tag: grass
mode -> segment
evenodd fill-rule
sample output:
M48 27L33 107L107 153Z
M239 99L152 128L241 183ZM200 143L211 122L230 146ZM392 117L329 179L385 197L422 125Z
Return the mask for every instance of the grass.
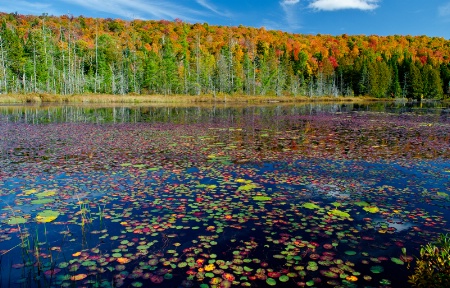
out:
M62 95L39 93L32 93L28 94L6 94L0 95L0 104L41 103L229 103L275 103L279 102L286 103L321 101L332 102L340 101L345 102L379 101L380 99L365 96L363 97L346 97L322 96L318 97L296 96L262 96L232 95L220 94L215 96L213 95L201 95L197 96L187 95L140 95L136 94L122 95L94 94L72 95Z

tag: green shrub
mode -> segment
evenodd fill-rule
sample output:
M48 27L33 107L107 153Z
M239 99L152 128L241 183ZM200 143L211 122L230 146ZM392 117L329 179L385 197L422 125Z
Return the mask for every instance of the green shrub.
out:
M413 287L450 287L450 234L440 235L436 242L428 244L420 249L420 256L417 260L416 266L413 275L409 277L409 283L411 283Z

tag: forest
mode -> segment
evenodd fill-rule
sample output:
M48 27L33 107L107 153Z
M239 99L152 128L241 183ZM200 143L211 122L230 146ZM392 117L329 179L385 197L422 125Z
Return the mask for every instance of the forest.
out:
M450 93L450 40L437 37L401 35L384 36L368 35L318 35L298 34L241 26L234 27L214 26L203 23L186 23L179 19L171 21L105 19L66 15L57 17L44 14L40 16L31 16L0 12L0 93L44 93L66 95L90 93L105 94L214 95L218 94L235 95L310 96L353 96L366 95L378 98L447 99Z

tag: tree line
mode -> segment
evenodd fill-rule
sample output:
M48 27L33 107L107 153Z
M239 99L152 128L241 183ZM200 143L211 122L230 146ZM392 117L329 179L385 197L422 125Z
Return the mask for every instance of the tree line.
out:
M173 21L154 21L89 18L66 15L58 17L45 15L35 16L0 13L0 92L5 93L46 93L67 95L89 93L124 94L161 94L165 95L182 94L193 95L212 94L268 95L345 96L368 95L379 98L441 99L450 95L450 41L439 37L415 36L318 35L292 34L280 31L268 31L263 28L214 26L203 23L190 24L177 19Z

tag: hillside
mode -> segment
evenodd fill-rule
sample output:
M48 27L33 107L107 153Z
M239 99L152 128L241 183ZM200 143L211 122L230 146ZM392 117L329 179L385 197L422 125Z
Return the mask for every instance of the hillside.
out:
M367 95L379 98L394 97L441 99L450 95L450 41L443 38L421 36L417 37L396 35L390 36L342 35L338 36L291 34L280 31L268 31L263 28L213 26L206 24L192 24L179 21L154 21L86 18L80 17L27 16L15 14L0 13L0 89L2 93L26 93L31 92L67 95L89 93L122 94L185 94L192 95L215 94L264 95L348 96Z

